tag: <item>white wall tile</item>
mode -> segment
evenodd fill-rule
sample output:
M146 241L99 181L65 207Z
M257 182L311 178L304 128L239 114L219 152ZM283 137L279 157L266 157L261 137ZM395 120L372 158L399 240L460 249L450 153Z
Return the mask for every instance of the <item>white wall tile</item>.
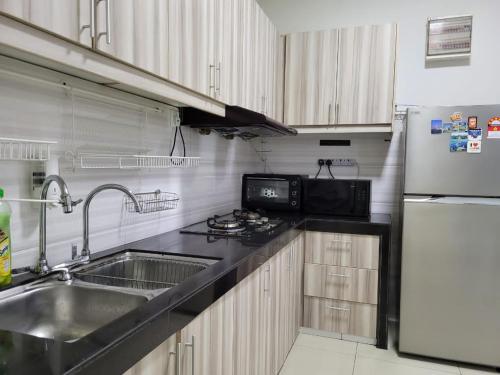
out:
M67 90L13 78L0 74L0 136L9 137L54 140L58 142L53 156L60 159L61 174L66 181L73 199L84 198L95 186L111 182L125 185L135 192L146 192L158 189L178 193L181 198L179 207L172 211L143 215L127 213L122 209L123 195L118 192L105 192L96 197L90 208L91 251L97 251L174 229L204 219L210 214L227 212L238 206L240 201L241 175L246 172L261 172L263 165L251 145L240 140L225 140L215 135L201 136L190 129L184 129L188 156L201 156L200 167L193 169L143 170L92 170L72 169L68 152L95 151L138 153L145 150L153 154L169 155L173 133L171 111L160 113L148 112L148 116L131 106L112 104L81 96L71 97ZM47 215L48 258L51 264L67 260L70 255L70 244L75 241L81 249L82 223L82 204L75 209L74 214L64 215L60 208L49 209ZM13 265L17 267L33 264L37 256L38 236L38 205L13 203L12 232L14 256ZM0 187L4 188L8 197L30 197L31 163L0 161Z

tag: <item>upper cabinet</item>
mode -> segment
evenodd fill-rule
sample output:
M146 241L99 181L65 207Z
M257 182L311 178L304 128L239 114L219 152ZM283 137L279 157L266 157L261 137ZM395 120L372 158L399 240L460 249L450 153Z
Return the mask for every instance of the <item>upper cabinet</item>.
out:
M393 24L385 25L344 28L340 30L338 61L338 107L337 124L367 124L388 123L392 122L394 93L397 27Z
M285 78L284 113L284 120L287 125L328 125L335 124L336 118L337 57L338 53L338 31L333 29L328 31L320 31L290 34L286 36Z
M309 125L327 126L331 125L358 125L391 124L393 112L397 35L397 25L388 25L354 27L332 30L289 34L286 38L284 111L285 124L298 126Z
M168 0L168 21L169 25L168 36L169 62L168 79L208 96L215 96L217 76L215 57L215 36L217 23L215 17L215 8L219 0Z
M95 48L118 59L155 74L167 78L168 71L168 5L165 1L157 0L122 0L118 1L106 0L95 0L95 9L96 24L95 31Z
M93 6L92 0L0 0L0 12L11 15L31 24L90 47L92 45L91 28L92 21L91 14L91 10Z
M211 97L232 105L239 105L274 118L279 118L279 112L276 107L276 99L277 81L281 70L278 65L279 49L279 34L273 24L254 0L169 0L169 79Z

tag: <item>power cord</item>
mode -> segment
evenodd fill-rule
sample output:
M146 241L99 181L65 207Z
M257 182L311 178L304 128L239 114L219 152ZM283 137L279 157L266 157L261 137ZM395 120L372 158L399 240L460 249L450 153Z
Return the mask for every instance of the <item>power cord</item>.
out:
M328 169L328 171L331 177L335 180L335 178L331 170L331 168L333 164L332 160L331 159L327 159L326 161L326 165Z
M323 159L319 159L318 162L319 168L315 176L315 179L317 179L321 171L323 166L325 165L325 161Z
M170 156L173 156L174 151L176 146L177 138L177 134L179 133L181 139L183 150L183 157L186 157L186 147L184 138L181 127L176 127L175 129L174 138L172 146L170 153Z

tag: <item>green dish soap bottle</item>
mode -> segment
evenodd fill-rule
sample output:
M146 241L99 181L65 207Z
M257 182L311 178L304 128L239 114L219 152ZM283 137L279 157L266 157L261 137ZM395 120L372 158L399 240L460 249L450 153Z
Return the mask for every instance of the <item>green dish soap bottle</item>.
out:
M5 286L11 284L11 249L10 226L10 220L12 211L8 202L3 201L4 194L4 190L0 187L0 286Z

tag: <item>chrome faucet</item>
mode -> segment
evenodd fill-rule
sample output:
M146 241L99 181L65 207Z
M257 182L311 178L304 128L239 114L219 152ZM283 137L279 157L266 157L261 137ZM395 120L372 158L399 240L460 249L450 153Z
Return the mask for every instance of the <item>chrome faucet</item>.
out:
M41 200L44 201L47 199L48 189L52 182L58 184L61 193L60 200L64 214L73 213L73 207L80 203L83 200L80 200L73 202L68 190L67 185L61 177L57 175L51 175L46 178L41 189ZM36 273L44 275L50 272L50 267L48 266L46 250L46 203L42 202L40 207L39 238L39 259L34 269Z
M82 261L86 261L90 260L89 237L89 210L90 204L93 198L100 192L106 190L116 190L121 191L131 199L134 204L136 212L140 213L142 212L142 208L139 202L135 196L130 190L123 186L118 184L105 184L98 187L91 191L85 200L83 208L83 247L79 259Z

